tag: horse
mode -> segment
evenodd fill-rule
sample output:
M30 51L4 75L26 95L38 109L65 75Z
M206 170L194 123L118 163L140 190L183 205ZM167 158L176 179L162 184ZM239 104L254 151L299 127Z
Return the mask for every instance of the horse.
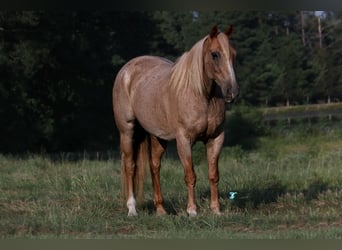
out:
M114 119L120 135L121 167L121 185L128 210L128 216L137 216L137 195L142 194L142 171L144 163L149 164L153 189L153 200L157 215L168 214L164 208L160 182L161 159L168 141L176 140L176 146L179 158L184 170L184 178L188 194L187 212L190 217L196 216L195 190L196 178L192 158L192 146L197 141L202 141L205 145L208 164L208 175L210 186L210 208L214 214L221 214L218 189L219 179L218 160L224 140L224 127L226 103L232 103L239 93L239 89L236 79L233 63L236 53L229 40L233 30L232 24L222 33L215 24L205 37L195 43L191 49L185 52L174 62L162 57L147 55L136 57L127 62L118 72L114 82L112 91Z

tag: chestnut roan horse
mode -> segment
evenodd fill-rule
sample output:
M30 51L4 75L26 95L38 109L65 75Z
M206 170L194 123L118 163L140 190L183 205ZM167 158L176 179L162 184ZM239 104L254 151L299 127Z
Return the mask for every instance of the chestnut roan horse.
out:
M143 186L135 182L144 176L138 172L143 168L142 159L149 161L154 193L153 198L157 215L166 214L163 204L160 183L160 162L168 141L176 139L177 151L184 169L185 181L188 191L187 213L191 216L197 215L194 191L196 180L192 158L192 145L199 140L205 144L208 163L208 173L211 195L210 207L214 213L220 214L218 187L219 179L218 160L224 139L225 102L231 103L237 96L239 90L236 80L233 64L235 52L229 41L232 30L232 25L224 32L220 32L215 25L208 35L199 41L188 51L183 54L175 63L163 58L152 56L143 56L135 58L126 63L116 76L113 89L113 105L115 121L120 134L122 185L128 210L128 216L136 216L136 195L140 193Z

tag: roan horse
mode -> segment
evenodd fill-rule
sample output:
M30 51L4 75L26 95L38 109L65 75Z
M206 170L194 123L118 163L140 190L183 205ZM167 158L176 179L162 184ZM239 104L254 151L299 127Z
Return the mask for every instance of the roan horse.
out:
M163 58L152 56L143 56L132 59L122 67L116 77L113 88L113 107L115 121L120 134L122 186L128 210L128 216L137 216L136 205L136 195L141 193L142 185L136 182L144 176L138 172L143 168L142 160L149 161L154 193L153 199L157 215L167 214L164 208L160 184L160 176L161 158L166 148L167 142L176 138L177 151L184 169L185 181L188 191L187 213L191 216L196 216L195 191L196 177L192 160L192 145L198 140L203 141L206 146L206 151L208 163L208 173L211 195L210 207L215 214L220 214L220 208L218 190L219 177L218 160L224 139L225 103L233 101L238 94L239 89L236 81L233 63L235 52L229 41L232 30L232 25L224 32L220 32L215 25L208 35L199 41L188 51L183 54L175 63Z

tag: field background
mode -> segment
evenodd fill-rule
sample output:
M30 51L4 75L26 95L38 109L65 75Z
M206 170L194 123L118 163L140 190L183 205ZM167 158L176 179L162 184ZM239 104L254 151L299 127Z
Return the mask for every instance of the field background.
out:
M145 200L138 207L139 216L135 218L128 218L126 209L120 201L120 164L118 152L71 154L46 155L42 154L8 155L0 155L0 238L108 238L112 239L133 238L191 238L252 239L297 238L304 239L319 238L342 239L342 131L340 118L336 116L332 117L304 118L290 121L286 119L265 123L260 128L253 123L259 120L262 112L242 107L230 113L227 124L230 128L230 136L239 135L241 139L239 144L225 146L220 157L220 198L223 216L215 216L209 210L209 184L207 178L207 168L204 156L204 147L199 143L193 146L195 167L197 175L196 198L199 215L195 218L188 218L186 211L187 196L182 167L171 144L162 162L161 183L168 215L163 217L155 216L153 207L151 181L148 174L145 185ZM234 200L229 200L229 192L237 192Z
M0 238L196 238L342 238L341 216L342 110L342 11L272 11L268 10L174 11L57 11L41 10L24 11L0 10ZM112 89L115 76L124 64L136 56L147 55L161 56L174 61L208 33L215 23L222 31L231 23L235 28L230 40L237 53L235 67L240 93L236 103L227 111L226 138L220 161L220 194L223 216L219 217L212 215L209 208L209 188L204 148L200 143L193 146L193 157L197 174L196 200L199 210L199 216L190 220L185 212L187 195L182 168L177 156L174 142L170 144L162 163L161 179L168 216L156 218L151 199L151 180L147 178L145 188L145 200L138 206L139 218L127 218L126 209L120 201L119 134L113 118ZM229 199L229 192L238 192L234 200Z

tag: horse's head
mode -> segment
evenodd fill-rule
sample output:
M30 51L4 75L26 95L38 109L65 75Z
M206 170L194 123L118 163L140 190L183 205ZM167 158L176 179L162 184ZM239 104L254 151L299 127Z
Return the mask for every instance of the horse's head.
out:
M234 48L230 45L229 41L229 37L232 32L232 25L224 32L219 32L217 26L214 26L211 30L204 44L204 57L205 71L207 75L211 80L215 81L220 88L222 96L226 102L231 102L238 96L239 90L235 75L233 63L235 58L235 52Z

